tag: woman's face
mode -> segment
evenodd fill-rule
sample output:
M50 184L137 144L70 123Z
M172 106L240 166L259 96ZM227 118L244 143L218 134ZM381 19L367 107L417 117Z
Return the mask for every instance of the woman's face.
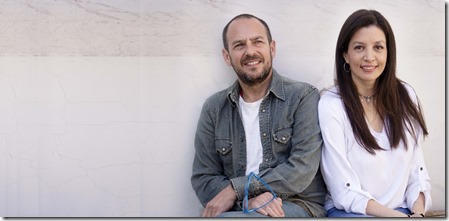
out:
M352 78L357 87L364 85L374 85L377 78L381 75L385 68L387 59L387 44L384 32L378 27L374 25L369 25L371 26L364 27L355 32L349 43L347 52L343 54L344 59L350 66Z

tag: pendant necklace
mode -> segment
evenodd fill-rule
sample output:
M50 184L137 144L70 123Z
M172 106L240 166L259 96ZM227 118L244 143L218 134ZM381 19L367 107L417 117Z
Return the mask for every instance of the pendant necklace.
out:
M364 101L368 103L372 103L370 102L374 100L374 98L375 95L374 94L370 96L366 96L359 94L360 98L361 96L361 101Z

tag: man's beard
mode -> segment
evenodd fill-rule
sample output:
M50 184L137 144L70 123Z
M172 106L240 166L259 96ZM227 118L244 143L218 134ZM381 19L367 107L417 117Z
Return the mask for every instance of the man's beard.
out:
M245 84L249 86L252 86L261 83L267 79L272 68L271 62L272 60L270 54L270 62L269 62L265 65L264 66L262 72L258 75L254 77L249 74L247 74L244 70L239 67L238 67L231 62L232 66L236 73L239 79ZM242 67L246 61L249 60L256 58L261 56L246 56L241 63ZM262 63L265 59L261 59Z

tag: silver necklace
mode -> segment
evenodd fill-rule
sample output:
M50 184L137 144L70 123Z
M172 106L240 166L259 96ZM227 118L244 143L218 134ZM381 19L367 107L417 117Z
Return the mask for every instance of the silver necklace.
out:
M361 101L364 101L368 103L372 103L370 102L374 100L374 98L375 95L374 94L370 96L366 96L359 94L360 98L361 96Z

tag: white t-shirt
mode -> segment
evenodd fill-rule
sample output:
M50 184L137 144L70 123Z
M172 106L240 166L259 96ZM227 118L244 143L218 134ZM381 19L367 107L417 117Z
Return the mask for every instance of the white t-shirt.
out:
M321 170L329 191L325 206L327 210L333 207L348 212L365 214L368 201L373 199L385 206L393 209L402 207L411 209L421 191L425 196L425 211L431 207L430 180L424 160L420 142L422 138L421 130L417 130L419 139L417 144L411 134L407 132L408 150L405 150L404 142L400 142L398 148L391 149L385 126L380 134L371 128L371 132L385 151L376 151L376 155L370 154L356 142L351 126L341 99L337 92L337 88L333 88L323 93L320 99L318 107L320 127L324 143L321 162ZM417 104L417 98L412 88L405 84L411 98Z
M258 175L259 171L259 166L262 161L263 151L260 134L259 119L259 111L260 105L263 99L250 103L245 102L240 95L239 101L239 105L242 117L243 126L244 126L246 141L247 163L246 172L246 176L253 172Z

